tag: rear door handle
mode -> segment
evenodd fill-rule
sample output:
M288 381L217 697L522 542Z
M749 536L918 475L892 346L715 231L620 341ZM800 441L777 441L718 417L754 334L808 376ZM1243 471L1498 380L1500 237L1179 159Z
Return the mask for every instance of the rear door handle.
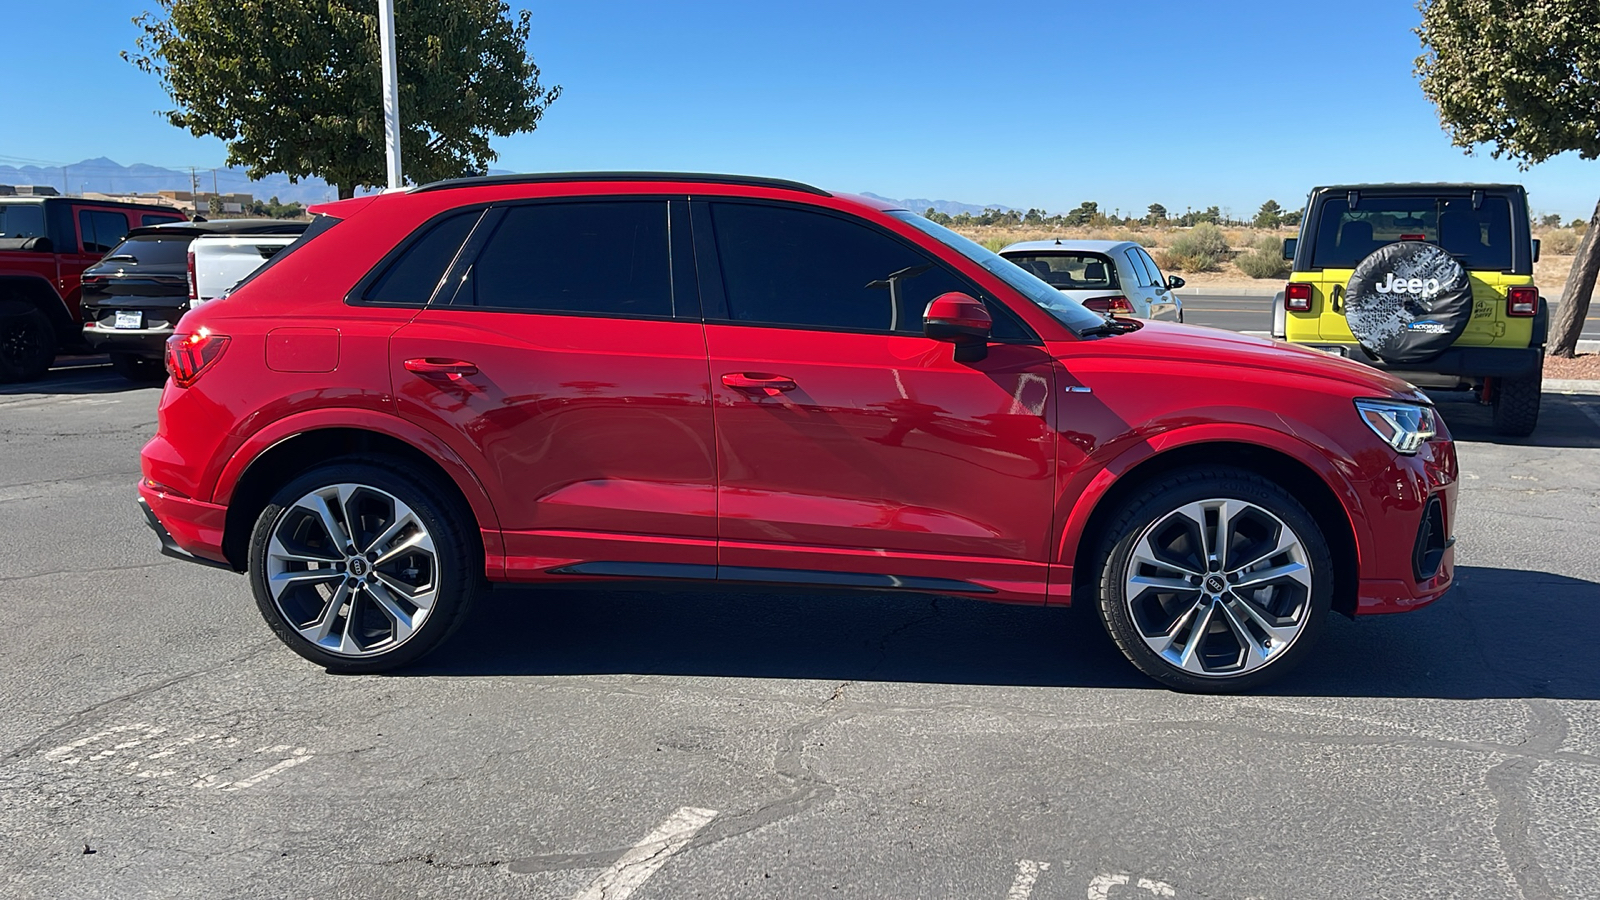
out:
M796 389L797 385L793 379L786 376L745 373L729 373L722 376L721 380L724 385L734 389L751 393L759 393L769 397L777 396L781 393Z
M404 361L404 368L408 371L423 377L447 377L454 381L466 376L476 375L479 371L476 365L467 361L435 358L415 358Z

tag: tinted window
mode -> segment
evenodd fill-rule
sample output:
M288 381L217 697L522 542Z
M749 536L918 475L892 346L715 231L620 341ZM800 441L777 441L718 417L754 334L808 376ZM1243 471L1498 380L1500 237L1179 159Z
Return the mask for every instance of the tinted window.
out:
M1142 249L1135 249L1134 252L1146 271L1152 285L1159 287L1166 287L1166 280L1160 271L1158 266L1150 255Z
M821 213L785 208L730 203L711 205L730 318L742 322L873 331L922 332L924 309L933 298L950 291L970 292L970 288L955 275L907 245L860 224Z
M1101 254L1084 252L1058 253L1053 252L1040 254L1008 253L1005 257L1056 288L1066 290L1116 290L1119 286L1116 268L1108 257Z
M181 216L166 214L168 215L152 214L143 214L139 217L141 226L157 225L181 221L185 221Z
M1507 197L1487 196L1476 211L1468 198L1362 196L1353 211L1344 197L1324 201L1318 221L1312 266L1323 268L1354 268L1362 259L1384 245L1403 240L1435 242L1458 259L1465 268L1479 270L1506 270L1512 267L1511 211Z
M456 301L490 307L544 312L659 317L672 316L672 305L666 201L624 201L538 204L510 208L474 264L467 285Z
M1149 274L1142 264L1137 253L1130 249L1123 252L1139 285L1147 287L1151 285L1151 279Z
M112 249L130 230L127 216L120 212L97 210L81 210L79 216L79 225L83 252L104 253Z
M481 209L449 216L427 227L364 293L364 299L376 302L423 306L429 301L473 226L482 214Z
M0 206L0 238L22 238L38 237L46 235L44 209L43 204L14 204Z
M190 235L157 236L145 235L134 237L122 242L105 258L109 262L130 262L136 265L170 265L180 267L186 266L187 249L192 239Z

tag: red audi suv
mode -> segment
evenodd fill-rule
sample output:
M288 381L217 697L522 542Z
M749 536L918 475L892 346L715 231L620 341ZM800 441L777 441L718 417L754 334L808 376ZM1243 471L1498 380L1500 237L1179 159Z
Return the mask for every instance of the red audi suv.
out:
M1196 691L1241 691L1282 673L1311 651L1331 609L1348 615L1405 611L1436 600L1452 583L1455 448L1427 399L1408 384L1368 367L1284 344L1203 328L1102 317L979 245L906 210L793 182L736 176L597 172L462 179L324 205L305 234L226 298L188 312L169 345L158 432L142 451L141 503L167 554L247 573L261 614L289 648L334 672L376 672L414 661L449 636L487 582L734 583L756 590L909 591L1020 603L1093 605L1119 647L1140 670L1171 687Z

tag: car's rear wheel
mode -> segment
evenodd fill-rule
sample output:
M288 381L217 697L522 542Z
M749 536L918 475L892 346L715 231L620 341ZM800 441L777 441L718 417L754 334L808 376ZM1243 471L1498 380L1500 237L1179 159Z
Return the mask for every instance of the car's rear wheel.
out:
M156 383L165 379L167 375L163 362L142 357L129 353L114 352L110 354L111 367L117 374L132 382L146 384Z
M1124 654L1144 673L1170 687L1186 691L1220 693L1250 689L1285 673L1308 654L1325 624L1333 593L1332 560L1326 539L1309 511L1277 484L1242 470L1217 467L1180 470L1141 488L1111 521L1100 550L1099 610L1103 623Z
M55 355L56 337L48 319L42 311L36 308L27 308L19 310L0 312L0 382L13 382L33 380L43 375L53 363Z
M436 648L459 623L480 587L482 564L469 513L426 473L396 459L365 457L332 462L299 476L280 490L258 517L250 543L249 566L253 590L261 613L277 636L296 653L333 671L352 673L383 671L410 663Z
M1489 388L1493 427L1497 434L1508 436L1523 437L1533 434L1538 421L1542 395L1542 369L1535 371L1532 375L1519 378L1495 378L1490 380Z

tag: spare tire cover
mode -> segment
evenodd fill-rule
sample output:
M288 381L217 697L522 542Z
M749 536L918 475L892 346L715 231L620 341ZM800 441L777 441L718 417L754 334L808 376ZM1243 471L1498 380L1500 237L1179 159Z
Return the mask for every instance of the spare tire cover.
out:
M1465 269L1446 251L1435 244L1406 240L1381 247L1359 263L1347 285L1344 301L1345 314L1350 330L1364 348L1382 360L1393 363L1418 363L1434 358L1457 341L1472 317L1473 305L1471 286Z

